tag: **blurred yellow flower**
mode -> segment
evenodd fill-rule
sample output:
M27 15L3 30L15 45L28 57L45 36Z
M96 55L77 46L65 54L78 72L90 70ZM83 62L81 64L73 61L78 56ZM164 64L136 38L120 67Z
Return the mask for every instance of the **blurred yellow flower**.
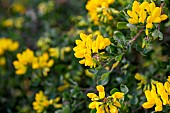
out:
M65 79L64 81L64 85L60 86L57 88L59 92L62 92L70 86L70 85Z
M51 57L59 58L59 48L57 47L55 48L49 48L49 52Z
M35 55L34 57L34 52L32 50L28 49L26 49L26 50L21 53L23 54L19 53L17 55L18 60L14 61L13 64L16 70L16 74L19 75L25 74L27 70L28 65L32 65L32 64L36 59Z
M27 70L28 65L29 66L33 68L31 69L40 69L45 77L46 75L47 77L49 70L50 72L50 67L52 67L54 63L54 60L49 58L49 57L48 53L44 53L40 56L35 57L37 56L35 56L33 51L29 49L26 49L26 50L21 53L23 54L19 53L17 55L18 60L14 61L13 64L16 70L16 74L19 75L25 74Z
M35 101L31 104L33 104L33 108L37 113L41 113L45 111L44 110L50 106L51 105L52 105L56 108L61 108L62 106L62 104L57 103L60 101L60 97L55 97L57 98L48 100L47 96L42 92L44 91L38 91L40 92L36 94L35 99Z
M8 18L10 19L7 19L2 22L2 26L7 27L12 27L14 23L14 20L12 18Z
M49 1L47 2L41 2L38 6L38 11L40 15L43 15L50 12L54 10L55 3L53 2L55 1Z
M37 93L35 97L35 101L33 103L33 109L36 110L37 113L39 113L43 112L46 107L47 109L50 104L47 98L42 91L39 91L39 93Z
M54 62L54 60L53 59L49 59L49 57L48 53L44 53L40 56L36 57L34 61L32 63L32 68L35 69L41 69L43 71L43 75L46 76L47 76L49 71L50 71L50 67L53 66Z
M65 52L70 52L71 51L71 47L65 47L61 48L60 54L61 52L60 57L61 58L59 59L64 60L65 56Z
M0 66L2 66L6 64L6 60L5 57L0 57Z
M24 14L26 11L26 9L23 4L18 3L14 3L13 5L12 3L12 10L15 12L19 12L17 13Z
M16 41L12 41L11 39L7 38L0 38L0 55L3 55L5 51L12 51L10 52L17 50L19 46L19 43Z
M19 29L22 27L25 20L23 17L17 17L15 18L11 18L7 19L2 22L2 26L7 27L15 27Z
M135 74L135 79L141 82L136 85L138 85L137 89L139 89L143 86L141 85L146 85L147 81L145 77L138 73Z
M94 24L98 25L100 20L99 16L98 15L99 12L103 12L102 13L108 20L112 20L113 18L109 12L106 10L108 9L110 4L114 3L115 0L88 0L87 4L86 5L86 9L88 10L88 14L89 14L91 19L94 23Z
M95 75L91 73L90 73L87 68L86 70L85 68L85 75L89 77L93 77Z

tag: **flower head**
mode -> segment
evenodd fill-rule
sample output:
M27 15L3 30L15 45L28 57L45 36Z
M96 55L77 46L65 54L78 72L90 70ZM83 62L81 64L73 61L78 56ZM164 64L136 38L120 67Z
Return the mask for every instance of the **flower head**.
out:
M96 56L93 54L98 53L98 50L101 50L106 48L107 45L108 47L111 43L109 39L107 38L103 38L103 36L99 34L98 35L96 39L97 40L93 40L92 34L88 35L81 33L80 36L81 40L76 40L76 44L77 46L72 49L75 51L75 57L80 58L85 58L79 61L80 64L85 64L85 66L96 67L96 65L95 58L92 56Z
M168 76L167 82L164 83L164 84L160 82L156 82L155 84L152 84L152 88L150 92L150 90L146 90L145 93L145 97L146 95L147 102L143 103L142 106L146 109L152 108L155 104L155 111L162 111L163 107L163 105L167 105L168 104L169 106L170 102L169 98L168 98L170 94L169 89L169 80L168 82L169 77Z
M143 2L142 4L138 3L140 2L134 1L132 7L132 11L128 10L127 13L128 14L130 18L128 20L129 23L132 24L136 24L141 23L145 25L146 27L146 35L150 34L149 33L148 29L152 29L153 27L153 23L160 23L160 22L165 20L169 17L165 14L161 14L161 9L160 7L156 7L155 3L154 2L148 3L150 2Z
M101 85L97 85L99 86L96 86L97 91L99 92L99 96L94 93L88 93L87 96L93 101L89 104L89 108L91 109L95 109L98 111L95 113L118 113L118 107L121 107L121 105L119 101L118 100L122 98L123 98L124 94L125 93L120 92L116 92L111 96L105 97L105 90L103 86Z

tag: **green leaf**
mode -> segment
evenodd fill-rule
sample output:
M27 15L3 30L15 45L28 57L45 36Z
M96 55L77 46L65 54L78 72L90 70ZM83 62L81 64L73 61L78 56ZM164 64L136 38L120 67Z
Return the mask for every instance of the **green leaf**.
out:
M122 49L125 45L126 43L126 40L122 32L118 31L114 31L114 37L113 35L114 40L118 42L118 47L119 45Z
M98 111L95 109L93 109L89 112L92 113L96 113Z
M70 109L69 105L66 105L63 109L63 113L70 113L71 110Z
M55 113L64 113L63 110L57 110L59 111L55 111Z
M98 71L95 69L88 69L89 72L93 74L96 74Z
M136 31L137 29L137 27L135 25L127 23L129 24L125 25L129 28L130 28L131 31Z
M122 32L118 31L114 31L114 35L115 35L118 41L118 39L125 40L125 38Z
M120 87L121 92L123 92L125 94L129 92L129 90L126 85L121 84Z
M115 93L115 92L119 92L120 91L116 88L113 88L110 92L111 95Z
M97 70L99 71L95 74L99 77L100 77L104 74L108 72L108 70L107 70L103 67L101 67Z
M108 80L110 72L107 73L104 73L101 77L101 78L98 82L98 84L102 85L106 85L108 83L109 79Z
M117 24L117 28L120 29L126 29L129 28L125 25L127 25L127 22L118 22Z
M101 76L101 80L103 80L107 78L108 78L108 77L110 73L109 71L108 73L106 73Z
M138 99L137 96L134 95L130 101L130 102L132 105L136 105L138 103Z
M163 35L159 30L155 29L152 34L153 38L155 39L159 37L159 40L163 40Z
M116 62L117 61L121 61L122 57L122 55L119 55L115 57Z

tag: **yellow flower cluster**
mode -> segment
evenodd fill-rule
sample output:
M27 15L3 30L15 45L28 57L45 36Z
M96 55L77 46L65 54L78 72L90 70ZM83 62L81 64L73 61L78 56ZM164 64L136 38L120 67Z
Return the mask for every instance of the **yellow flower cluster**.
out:
M96 39L97 40L93 40L92 34L88 35L88 36L85 34L81 33L80 36L81 40L76 40L76 44L77 46L72 49L75 51L75 57L80 58L85 58L79 61L80 64L85 64L85 66L90 66L92 69L92 67L96 67L96 64L93 57L92 56L93 53L98 53L98 50L101 50L106 48L107 45L108 47L111 43L109 39L107 38L103 38L103 36L99 34Z
M55 6L54 8L55 4L55 2L53 1L49 1L47 2L41 2L38 6L38 13L39 11L40 15L43 15L54 10Z
M143 86L141 85L145 85L147 81L145 77L138 73L135 74L135 79L141 82L136 85L138 85L137 89L139 89Z
M146 35L150 34L149 33L148 29L152 29L153 27L153 23L160 23L162 21L167 19L169 17L165 14L161 14L161 9L163 8L159 7L156 7L155 3L153 2L149 3L147 2L143 2L141 5L139 2L135 1L133 2L132 11L128 10L127 13L130 17L128 20L129 23L132 24L136 24L141 23L146 25Z
M17 50L19 46L19 43L16 41L12 41L11 39L7 38L0 38L0 56L4 54L5 51L12 51L10 52Z
M4 56L2 55L6 52L4 51L12 51L10 52L17 50L19 46L19 43L16 41L12 41L11 39L7 38L0 38L0 66L2 66L6 64L6 60Z
M15 18L9 18L3 21L2 24L4 27L15 27L19 29L22 27L25 20L23 17L19 17Z
M69 47L65 47L59 48L60 47L50 48L48 50L51 57L59 58L59 56L61 60L64 60L65 58L65 53L67 53L71 51L71 47L67 46Z
M99 23L98 11L99 13L101 9L102 13L102 14L106 16L108 20L112 20L113 18L109 12L108 13L107 8L109 8L109 5L113 3L114 3L115 0L88 0L88 1L86 5L86 9L87 9L92 21L93 21L95 25L98 25Z
M46 107L47 108L50 106L48 105L52 105L56 108L61 108L62 106L62 104L58 104L59 100L60 102L60 97L55 97L57 98L48 100L47 96L41 91L38 92L40 93L37 93L35 97L35 101L31 104L33 104L33 109L36 110L37 113L40 113L44 111Z
M35 69L42 69L44 77L45 76L47 76L49 71L50 71L50 67L52 67L54 63L54 60L53 59L49 59L49 57L48 53L44 53L40 56L36 57L33 63L32 64L32 68Z
M155 104L156 105L155 110L156 111L162 111L163 107L163 105L170 105L170 99L168 98L170 94L170 76L168 76L167 82L164 83L164 84L160 82L156 82L155 84L152 84L152 88L150 92L150 90L146 90L145 93L146 99L147 97L147 102L143 103L142 107L143 106L146 109L152 108Z
M55 60L49 59L49 55L47 53L43 53L42 55L37 57L35 56L33 51L29 49L25 50L22 54L20 53L17 54L17 56L18 60L13 62L14 66L16 70L16 74L20 75L25 74L29 65L32 66L33 69L41 69L43 73L44 76L47 76L47 74L50 70L50 67L53 65L54 61Z
M121 107L121 105L119 101L118 100L124 97L124 93L120 92L116 92L111 96L105 97L105 93L104 88L102 85L98 85L100 86L96 86L97 91L98 89L99 95L98 97L95 93L88 93L87 95L93 102L90 103L89 106L90 109L95 109L98 111L95 113L118 113L118 108L116 107Z
M23 14L26 12L26 8L22 5L24 4L17 3L13 3L15 4L12 4L12 9L15 13L16 12Z

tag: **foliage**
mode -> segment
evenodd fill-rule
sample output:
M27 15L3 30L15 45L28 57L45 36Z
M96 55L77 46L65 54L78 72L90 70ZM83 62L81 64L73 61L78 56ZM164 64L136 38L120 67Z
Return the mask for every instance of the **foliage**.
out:
M170 108L170 54L169 50L170 42L169 38L170 24L170 5L169 0L87 0L34 0L30 2L29 0L1 0L0 5L0 60L0 111L6 113L11 113L15 112L22 113L76 113L80 112L85 113L124 113L169 112Z

